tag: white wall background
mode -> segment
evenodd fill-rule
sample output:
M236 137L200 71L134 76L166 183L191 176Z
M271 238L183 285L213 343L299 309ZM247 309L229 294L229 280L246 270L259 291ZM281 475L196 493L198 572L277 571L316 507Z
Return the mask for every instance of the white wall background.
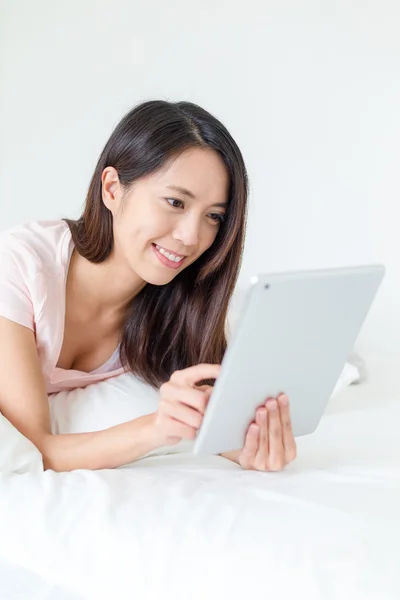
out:
M214 113L226 124L242 149L251 177L251 202L247 244L240 283L259 270L313 268L383 262L388 273L356 346L360 352L400 352L400 239L399 232L400 147L400 3L395 0L246 0L169 0L107 0L0 0L0 230L24 220L78 216L95 162L112 129L127 110L140 101L155 98L193 100Z

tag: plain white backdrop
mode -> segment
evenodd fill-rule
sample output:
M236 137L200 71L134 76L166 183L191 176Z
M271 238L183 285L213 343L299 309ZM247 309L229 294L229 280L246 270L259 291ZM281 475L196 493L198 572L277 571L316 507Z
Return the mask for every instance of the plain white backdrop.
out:
M400 155L400 4L394 0L250 0L154 1L100 0L0 0L0 230L26 220L79 216L94 165L110 133L124 113L141 101L154 98L195 101L224 121L242 149L249 171L251 195L247 243L239 285L244 288L249 277L256 272L382 263L387 267L387 276L356 344L359 353L400 353L400 239L399 235Z

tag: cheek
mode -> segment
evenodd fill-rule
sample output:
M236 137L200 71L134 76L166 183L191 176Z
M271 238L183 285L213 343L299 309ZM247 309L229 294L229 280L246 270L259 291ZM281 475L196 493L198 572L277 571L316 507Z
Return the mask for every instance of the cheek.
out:
M133 203L125 207L124 211L120 213L116 222L119 234L123 238L125 243L131 245L136 245L150 240L151 237L157 234L160 230L161 221L157 212L152 209L150 202L142 202L140 203Z
M206 224L203 230L202 229L198 251L196 256L196 260L198 258L212 246L217 236L218 232L218 227L212 227Z
M211 226L207 224L206 225L206 231L204 235L204 243L205 249L208 249L214 242L217 236L219 229L217 226Z

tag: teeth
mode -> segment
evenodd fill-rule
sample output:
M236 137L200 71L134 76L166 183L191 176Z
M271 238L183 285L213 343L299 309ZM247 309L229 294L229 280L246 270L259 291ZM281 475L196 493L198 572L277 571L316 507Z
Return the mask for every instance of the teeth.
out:
M157 245L156 246L157 250L162 254L168 258L170 260L174 262L179 262L181 259L182 261L183 256L179 256L172 254L174 253L169 253L161 247Z

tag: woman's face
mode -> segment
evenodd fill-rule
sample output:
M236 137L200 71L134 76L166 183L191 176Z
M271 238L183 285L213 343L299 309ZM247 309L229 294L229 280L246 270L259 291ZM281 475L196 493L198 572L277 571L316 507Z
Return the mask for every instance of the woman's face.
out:
M223 161L214 150L193 148L184 152L170 162L160 170L138 180L128 189L124 191L119 182L116 170L110 166L105 169L102 176L103 188L103 201L113 214L114 240L113 259L126 265L145 282L157 285L167 284L180 272L200 257L213 244L227 209L229 182L228 175Z

